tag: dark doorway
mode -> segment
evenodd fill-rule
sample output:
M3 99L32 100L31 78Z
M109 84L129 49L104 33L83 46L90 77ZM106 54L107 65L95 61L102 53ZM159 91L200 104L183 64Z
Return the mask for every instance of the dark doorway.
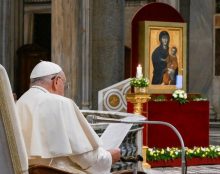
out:
M49 51L47 52L51 52L51 14L34 14L34 28L33 39L33 43L38 45L47 50Z
M33 35L33 43L24 45L17 50L18 60L17 67L18 67L15 75L16 85L16 93L18 97L19 98L23 93L29 89L30 78L30 74L34 66L42 60L45 60L50 61L51 59L51 14L47 13L49 14L34 14Z

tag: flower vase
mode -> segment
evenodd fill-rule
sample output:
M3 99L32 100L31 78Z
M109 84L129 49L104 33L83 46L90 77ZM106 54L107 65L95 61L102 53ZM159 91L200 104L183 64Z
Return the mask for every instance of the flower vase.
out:
M147 93L147 87L134 87L134 93Z

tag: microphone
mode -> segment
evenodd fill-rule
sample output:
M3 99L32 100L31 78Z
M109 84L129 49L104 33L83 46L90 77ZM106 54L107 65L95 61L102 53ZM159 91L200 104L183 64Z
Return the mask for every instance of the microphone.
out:
M94 115L87 115L86 119L87 119L88 122L93 124L96 123L118 123L133 124L145 124L146 118L142 116L135 116L127 117L122 119L106 118Z

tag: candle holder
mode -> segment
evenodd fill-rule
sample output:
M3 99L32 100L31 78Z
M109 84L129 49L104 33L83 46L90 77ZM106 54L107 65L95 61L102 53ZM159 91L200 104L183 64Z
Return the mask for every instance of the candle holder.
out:
M148 87L134 87L134 93L142 93L146 94L148 91Z
M150 95L145 93L129 93L126 95L126 99L128 103L129 102L133 104L133 113L140 115L142 115L143 113L143 104L147 102L151 99ZM146 147L144 146L142 150L142 155L144 159L144 161L142 163L142 168L144 169L152 167L146 162ZM143 136L146 136L146 124L143 131ZM147 115L147 113L144 113L144 115L148 116Z
M143 162L142 163L142 168L145 169L151 168L151 166L148 162L147 164L147 146L143 146L142 149Z

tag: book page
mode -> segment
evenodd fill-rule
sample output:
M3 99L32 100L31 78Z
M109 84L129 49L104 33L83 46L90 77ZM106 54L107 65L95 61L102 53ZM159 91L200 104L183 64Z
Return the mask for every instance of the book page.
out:
M103 146L102 147L107 150L114 149L114 148L118 148L121 144L125 137L129 131L133 124L121 123L111 123L109 125L101 136L101 141L103 142ZM131 121L132 122L144 120L146 118L140 117L127 117L121 120L127 121Z
M114 149L114 148L118 148L129 131L132 126L132 124L114 123L109 124L109 125L101 136L101 139L103 143L103 148L107 150Z

